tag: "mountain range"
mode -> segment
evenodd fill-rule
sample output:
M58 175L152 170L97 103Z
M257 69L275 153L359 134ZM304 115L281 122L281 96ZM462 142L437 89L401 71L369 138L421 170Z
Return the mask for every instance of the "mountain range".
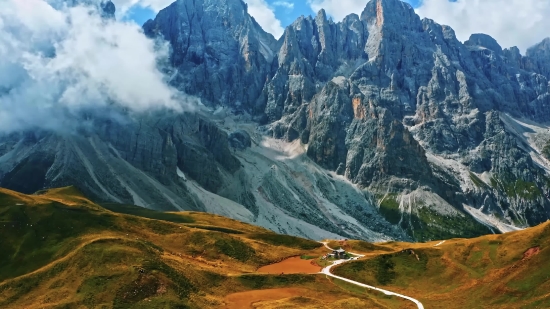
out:
M360 14L351 14L336 24L322 9L315 17L299 17L278 40L261 28L241 0L177 0L143 25L143 33L152 39L170 43L170 62L162 67L172 86L202 102L194 112L133 114L114 120L99 113L83 115L91 125L71 133L30 130L0 136L0 186L29 194L45 188L73 185L97 201L133 204L152 209L205 211L256 224L277 232L315 239L342 237L374 241L391 240L421 241L507 232L540 224L550 218L550 92L550 38L532 47L523 56L517 47L503 49L496 40L485 34L473 34L467 41L460 42L451 28L418 16L409 4L396 0L371 0ZM101 3L106 19L114 15L114 4Z

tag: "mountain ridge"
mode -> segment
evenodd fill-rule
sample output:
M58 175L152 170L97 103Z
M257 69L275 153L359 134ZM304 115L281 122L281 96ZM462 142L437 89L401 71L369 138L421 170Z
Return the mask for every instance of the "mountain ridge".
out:
M207 107L202 111L177 116L155 115L127 120L124 126L98 116L94 121L95 129L80 136L63 137L52 133L13 134L0 142L0 184L30 193L45 187L75 185L100 200L126 202L157 209L190 209L220 213L262 225L279 232L315 238L338 235L375 240L383 239L426 240L441 237L473 236L535 225L550 218L550 164L542 152L549 139L547 120L550 113L548 39L535 46L523 57L517 48L504 49L488 35L475 34L462 44L451 28L417 16L411 6L398 0L371 0L360 14L352 14L335 24L322 9L316 17L301 17L288 27L278 41L259 27L241 0L227 0L222 2L178 0L143 25L146 36L168 40L172 48L169 67L165 69L174 87L200 98ZM28 176L36 180L29 188L20 187Z

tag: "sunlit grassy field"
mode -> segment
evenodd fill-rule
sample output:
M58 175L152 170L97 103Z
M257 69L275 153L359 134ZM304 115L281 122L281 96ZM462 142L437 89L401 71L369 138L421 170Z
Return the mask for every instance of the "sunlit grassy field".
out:
M319 274L283 274L273 275L256 273L259 268L294 257L315 261L328 252L320 243L291 236L279 235L258 227L219 216L199 212L161 213L130 205L105 204L100 206L87 199L74 188L69 187L25 195L0 188L0 308L302 308L415 308L412 302L371 291ZM363 259L334 268L335 274L414 297L424 303L426 308L550 308L550 223L527 230L508 234L414 244L395 242L373 244L361 241L330 241L329 246L365 254Z
M284 275L264 275L255 273L258 268L295 256L320 256L326 252L322 245L314 241L288 236L279 235L258 227L219 216L197 212L175 213L160 213L129 205L108 204L103 207L87 199L74 188L61 188L27 196L0 188L0 285L0 308L241 308L242 303L232 303L231 298L239 299L239 293L254 293L244 297L245 301L256 302L258 308L333 308L341 303L350 308L399 308L403 301L394 299L380 299L363 291L343 287L319 275L294 274ZM296 296L284 289L300 289ZM264 300L265 289L271 296Z
M365 259L340 266L335 269L334 273L357 281L402 293L420 300L428 308L550 308L550 222L537 227L517 232L500 235L491 235L473 239L463 239L449 240L437 246L440 242L412 244L394 242L376 245L377 247L361 242L348 242L348 247L367 254Z

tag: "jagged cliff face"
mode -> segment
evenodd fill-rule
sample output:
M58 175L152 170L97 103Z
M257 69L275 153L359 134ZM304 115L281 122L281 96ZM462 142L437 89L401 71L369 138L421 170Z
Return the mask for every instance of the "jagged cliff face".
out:
M531 49L524 58L515 47L504 51L493 38L482 34L475 34L463 44L457 40L453 30L427 19L421 20L408 4L395 0L370 1L360 17L352 14L341 23L329 22L322 10L316 18L300 19L288 28L280 42L278 68L264 88L265 113L272 122L269 133L288 140L299 139L308 144L308 155L320 165L344 175L355 183L378 194L381 207L388 195L398 207L401 214L397 220L412 236L414 232L412 216L427 217L421 212L434 211L443 214L451 209L468 210L472 207L481 209L507 223L520 226L538 223L547 219L549 213L547 163L540 155L541 149L529 142L547 129L543 124L532 135L521 129L519 135L511 128L519 117L545 124L549 113L547 70L548 66L547 40ZM410 195L430 195L439 202L428 202L431 198L411 202Z
M124 125L98 120L96 129L86 135L56 136L51 134L15 135L0 144L0 177L2 185L26 192L44 187L77 183L99 198L138 204L152 208L198 209L215 212L260 224L281 232L310 237L338 235L376 240L384 237L419 240L475 235L533 225L550 218L550 163L547 158L550 135L547 120L550 115L550 43L548 39L528 50L524 57L517 48L503 49L491 36L475 34L464 44L457 40L453 30L428 19L420 20L410 5L397 0L371 0L360 15L353 14L336 24L321 10L316 17L302 17L289 26L278 42L258 26L241 0L178 0L144 25L146 35L168 41L172 49L169 72L173 86L197 96L212 108L225 107L217 112L135 119ZM29 170L39 176L35 182L25 183Z
M160 12L156 18L147 22L143 27L146 34L151 37L160 36L169 41L172 49L171 62L173 69L173 84L187 94L196 95L209 104L238 107L242 104L253 104L258 96L268 75L276 41L272 35L266 33L247 12L247 6L242 1L228 0L212 0L198 1L178 0Z

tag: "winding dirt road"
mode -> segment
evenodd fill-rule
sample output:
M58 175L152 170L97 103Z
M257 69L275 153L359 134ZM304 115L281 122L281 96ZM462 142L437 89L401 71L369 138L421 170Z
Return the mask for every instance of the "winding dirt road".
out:
M353 260L357 260L359 258L364 256L362 255L349 252L347 252L357 257L348 260L336 260L333 264L326 267L322 269L320 273L324 274L330 277L345 281L352 284L369 289L378 291L383 293L386 295L399 297L413 302L417 305L418 309L425 309L421 302L411 297L396 293L358 282L342 277L334 275L330 271L333 267ZM325 247L331 251L335 251L331 248L330 248L326 242L322 242Z

